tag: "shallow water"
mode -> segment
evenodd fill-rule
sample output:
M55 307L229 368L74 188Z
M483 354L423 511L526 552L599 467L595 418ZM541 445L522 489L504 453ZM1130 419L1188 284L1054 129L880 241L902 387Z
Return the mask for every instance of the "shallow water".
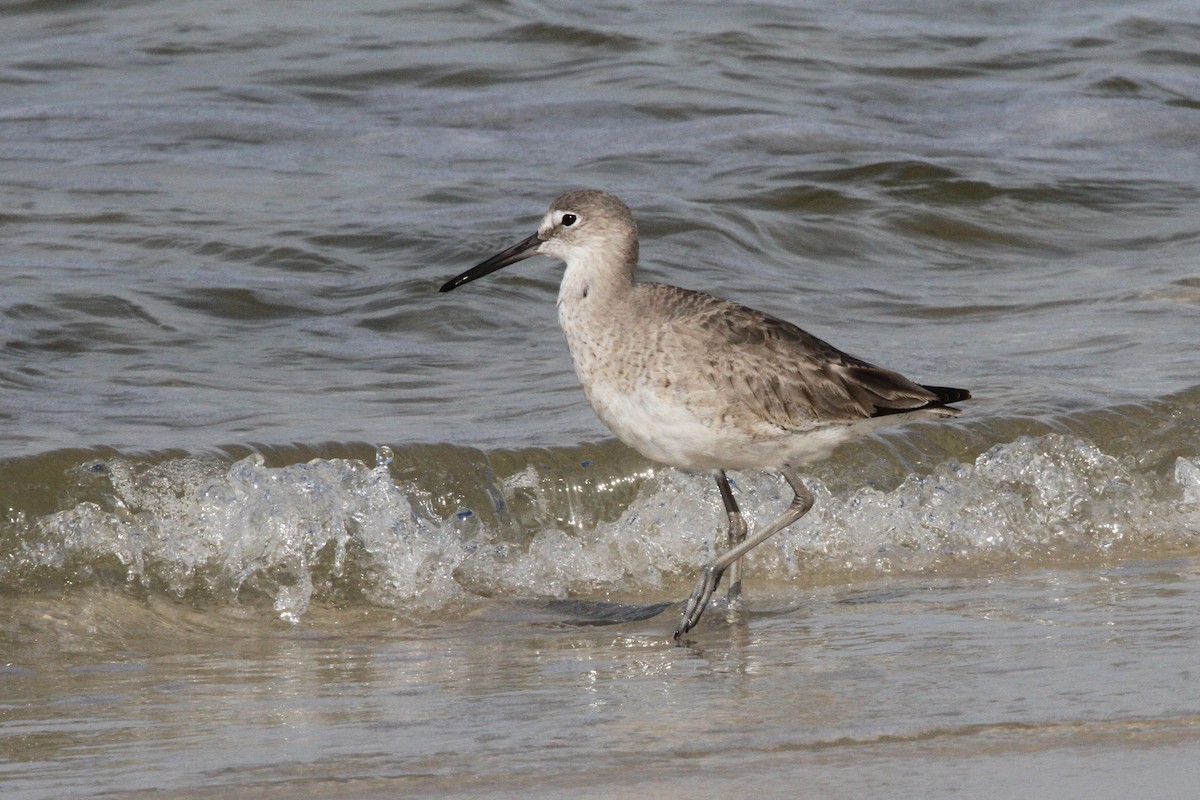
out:
M321 610L300 629L288 630L231 610L200 612L155 599L142 604L95 591L26 604L20 615L5 613L6 640L48 657L38 668L8 668L6 714L6 797L93 795L99 786L132 797L517 796L710 796L756 792L866 797L991 797L1120 796L1189 797L1194 790L1200 708L1194 688L1200 561L1188 556L1091 569L1030 569L984 578L879 579L826 590L755 584L760 610L729 622L714 614L692 647L672 646L660 618L603 626L581 623L578 608L500 603L469 617L412 627L378 609Z
M1200 521L1199 263L1200 18L1188 2L872 6L662 3L575 9L537 3L260 5L9 3L0 9L0 781L4 796L482 796L783 794L960 797L1191 797L1200 732L1200 689L1193 666ZM892 429L805 471L817 508L748 559L745 613L711 613L683 648L668 639L697 567L720 546L721 505L709 478L654 466L610 439L578 390L555 317L556 265L534 260L443 297L441 282L531 232L550 198L577 185L611 188L635 210L646 276L733 297L790 319L847 350L927 382L973 389L960 421ZM750 522L763 522L787 502L786 486L768 475L734 475Z

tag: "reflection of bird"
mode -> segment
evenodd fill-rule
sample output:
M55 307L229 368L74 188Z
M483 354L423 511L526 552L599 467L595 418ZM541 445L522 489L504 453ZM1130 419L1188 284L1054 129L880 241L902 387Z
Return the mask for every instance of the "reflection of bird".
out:
M444 293L530 256L546 255L566 262L558 298L559 316L579 379L597 415L623 442L655 461L682 468L713 470L728 514L730 549L704 566L675 633L676 639L696 625L725 572L746 553L805 514L814 500L792 468L827 457L836 446L884 425L919 418L956 416L959 412L947 405L970 398L968 390L921 385L844 353L790 323L730 301L673 286L634 281L639 249L636 225L628 208L614 195L593 189L563 194L552 203L535 234L442 285ZM725 473L726 468L778 470L793 489L795 497L784 514L749 537ZM730 592L733 597L741 587L735 567Z

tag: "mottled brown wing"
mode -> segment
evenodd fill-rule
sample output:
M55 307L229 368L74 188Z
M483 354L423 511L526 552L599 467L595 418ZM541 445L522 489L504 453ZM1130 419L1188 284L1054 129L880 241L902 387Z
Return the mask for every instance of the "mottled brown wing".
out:
M784 430L802 429L823 423L848 423L951 401L893 371L882 369L841 351L788 322L756 310L709 295L664 287L686 295L671 297L672 319L664 334L686 340L677 352L708 353L702 369L691 376L688 401L711 411L719 410L722 418L752 418Z

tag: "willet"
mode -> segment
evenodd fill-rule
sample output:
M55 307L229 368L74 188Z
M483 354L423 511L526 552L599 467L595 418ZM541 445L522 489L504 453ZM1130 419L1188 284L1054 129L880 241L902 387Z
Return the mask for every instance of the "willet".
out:
M536 233L447 282L439 291L446 292L537 254L566 262L557 301L559 317L579 380L595 412L619 439L650 459L679 468L712 470L727 512L729 549L703 566L674 635L677 639L696 625L727 570L731 571L730 599L740 592L739 558L800 518L813 506L813 496L798 477L794 467L826 458L836 446L885 425L924 417L951 417L961 413L948 405L971 397L968 390L917 384L894 371L882 369L839 350L790 323L751 308L707 294L668 285L634 281L640 251L636 225L629 208L614 195L594 189L565 193L552 202ZM788 510L749 537L725 471L747 469L779 471L795 493Z

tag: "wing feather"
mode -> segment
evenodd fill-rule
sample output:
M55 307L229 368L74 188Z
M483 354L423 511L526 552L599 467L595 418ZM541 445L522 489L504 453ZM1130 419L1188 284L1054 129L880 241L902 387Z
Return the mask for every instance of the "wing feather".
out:
M662 285L661 307L669 309L667 324L661 329L657 352L665 358L687 358L689 362L669 365L673 374L688 376L678 388L687 403L711 416L715 412L723 419L754 420L781 431L800 430L824 424L853 423L873 417L942 406L971 396L964 390L922 386L896 372L876 366L844 352L788 322L757 310L705 294ZM705 353L704 359L694 358L695 353Z

